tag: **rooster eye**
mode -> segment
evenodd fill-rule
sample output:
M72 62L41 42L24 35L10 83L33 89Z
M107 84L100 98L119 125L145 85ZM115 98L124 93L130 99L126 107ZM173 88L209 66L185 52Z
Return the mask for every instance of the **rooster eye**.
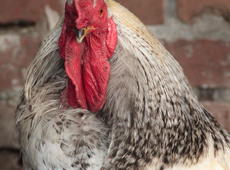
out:
M101 17L103 14L103 9L100 9L100 13L99 11Z

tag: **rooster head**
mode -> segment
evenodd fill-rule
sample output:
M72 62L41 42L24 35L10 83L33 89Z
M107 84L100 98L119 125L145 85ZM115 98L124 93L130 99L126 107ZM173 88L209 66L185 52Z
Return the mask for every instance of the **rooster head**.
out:
M93 112L99 111L103 106L105 102L107 88L110 72L110 67L109 60L112 56L115 50L117 42L117 34L116 25L113 20L108 14L108 9L104 0L70 0L66 2L64 24L63 22L62 31L59 40L59 48L60 56L64 59L65 65L65 70L69 80L66 90L66 95L68 103L71 107L75 107L87 109Z

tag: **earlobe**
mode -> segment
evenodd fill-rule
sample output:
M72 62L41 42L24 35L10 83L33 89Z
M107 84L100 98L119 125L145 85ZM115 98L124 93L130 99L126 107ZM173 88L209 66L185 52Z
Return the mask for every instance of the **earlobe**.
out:
M116 48L117 43L118 39L117 32L117 28L116 24L111 17L110 19L109 17L108 22L108 33L106 43L107 41L107 46L109 50L109 52L112 54L109 56L112 56Z

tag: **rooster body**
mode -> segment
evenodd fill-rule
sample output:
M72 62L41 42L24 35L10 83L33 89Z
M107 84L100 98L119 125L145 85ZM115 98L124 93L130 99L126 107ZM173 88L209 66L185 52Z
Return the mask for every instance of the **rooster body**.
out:
M67 106L64 95L68 79L63 65L63 61L59 55L58 38L60 37L62 24L59 24L43 44L40 50L28 71L26 85L17 112L17 125L20 135L24 164L27 169L40 170L48 169L85 170L97 169L116 170L132 169L149 170L230 170L230 136L203 107L198 103L197 99L193 94L180 66L165 48L150 34L142 23L129 11L114 1L107 0L108 14L113 20L116 25L117 33L117 43L115 51L109 62L111 67L110 76L106 93L106 99L102 108L96 113L81 109L74 109Z
M25 170L74 170L79 169L96 170L100 170L108 147L108 130L103 122L97 119L95 115L86 110L66 108L66 106L61 103L61 95L66 85L66 76L63 67L63 61L58 57L57 43L61 28L60 25L43 43L42 47L37 56L29 68L27 80L20 102L17 109L17 126L19 130L20 140L22 149L23 163Z

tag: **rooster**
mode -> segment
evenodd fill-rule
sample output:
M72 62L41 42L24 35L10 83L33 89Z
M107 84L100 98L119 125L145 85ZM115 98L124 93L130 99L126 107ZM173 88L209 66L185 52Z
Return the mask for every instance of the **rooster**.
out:
M67 0L64 17L43 43L38 53L28 69L26 82L17 111L16 123L19 131L23 162L25 170L126 170L230 170L230 136L197 100L180 66L171 55L134 15L118 3L112 0Z

